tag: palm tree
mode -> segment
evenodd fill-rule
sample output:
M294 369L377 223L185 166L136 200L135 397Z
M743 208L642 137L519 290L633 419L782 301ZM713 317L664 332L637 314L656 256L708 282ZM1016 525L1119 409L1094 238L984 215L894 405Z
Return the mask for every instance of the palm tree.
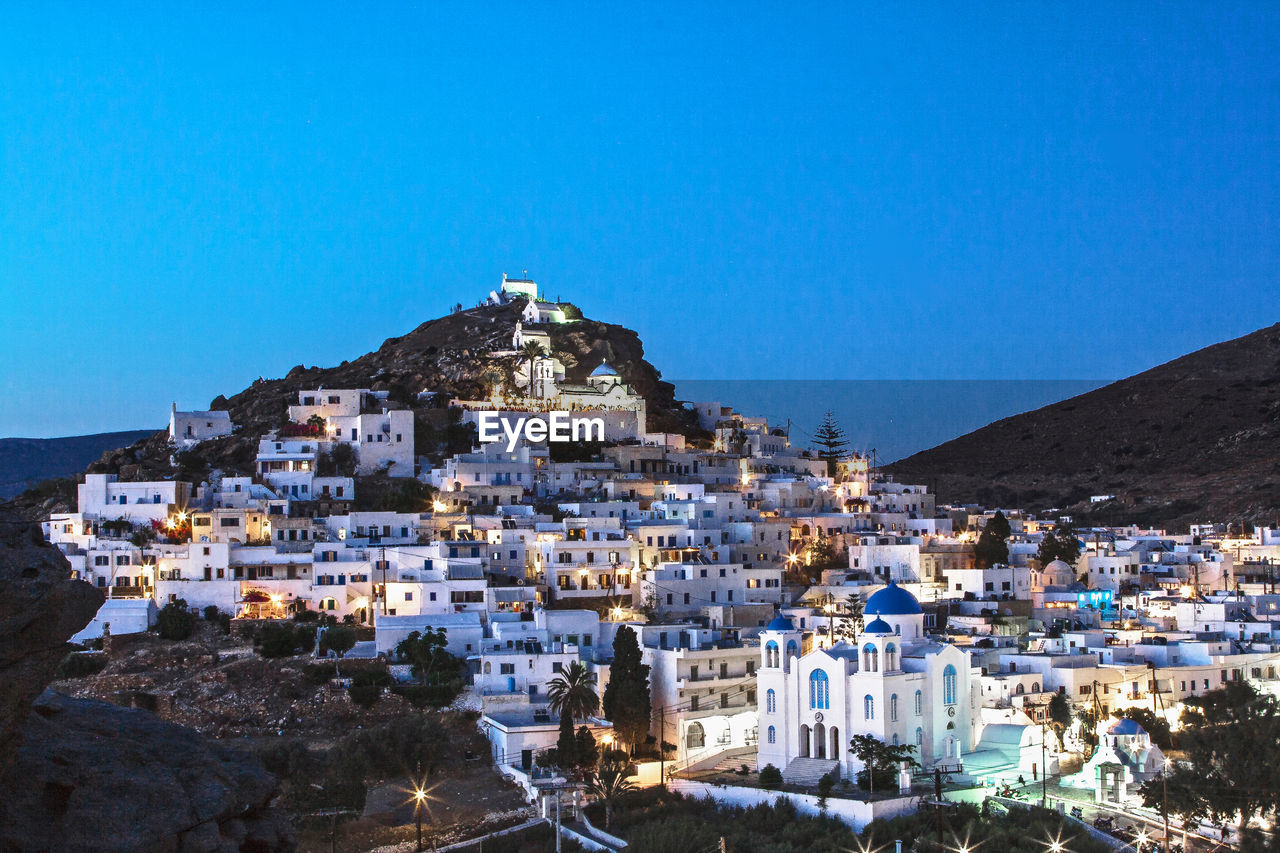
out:
M587 783L587 790L604 804L605 812L605 822L604 827L607 831L610 826L613 806L620 798L636 789L626 774L627 764L612 761L605 761Z
M595 673L589 671L583 663L575 661L570 667L548 683L548 693L550 709L553 713L568 712L573 720L584 719L598 710L600 701L596 689L597 677Z
M533 369L535 360L543 356L544 352L542 345L535 341L527 341L519 348L518 353L519 357L529 363L529 368L527 394L532 396L533 392Z

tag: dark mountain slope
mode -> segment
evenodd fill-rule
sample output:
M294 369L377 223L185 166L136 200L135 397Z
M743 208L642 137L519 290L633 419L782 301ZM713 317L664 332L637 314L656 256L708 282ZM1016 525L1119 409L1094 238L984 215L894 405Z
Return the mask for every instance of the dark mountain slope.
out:
M40 480L71 475L82 471L105 452L127 446L153 432L144 430L116 432L46 439L18 438L0 438L0 500L15 496Z
M1280 323L1245 336L1217 344L1088 393L1034 411L1010 417L886 467L898 480L930 483L944 500L1071 509L1079 520L1131 520L1184 526L1192 521L1252 521L1274 523L1280 508ZM1090 504L1090 496L1114 494L1116 501Z

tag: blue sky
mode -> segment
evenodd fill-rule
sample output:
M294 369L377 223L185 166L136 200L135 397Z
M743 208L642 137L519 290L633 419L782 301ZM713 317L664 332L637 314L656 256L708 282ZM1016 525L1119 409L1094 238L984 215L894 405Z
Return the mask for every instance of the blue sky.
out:
M651 358L669 378L920 379L1111 379L1279 320L1280 4L898 4L523 4L7 4L0 8L0 361L0 435L44 436L160 425L172 399L189 408L300 363L335 365L491 289L504 271L529 273L592 316L637 328Z

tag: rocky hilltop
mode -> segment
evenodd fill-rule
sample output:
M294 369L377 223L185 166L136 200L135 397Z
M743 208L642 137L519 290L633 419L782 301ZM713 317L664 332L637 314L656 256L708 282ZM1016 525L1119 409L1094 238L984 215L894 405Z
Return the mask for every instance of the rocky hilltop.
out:
M405 335L386 340L377 350L331 368L297 365L281 378L260 378L238 394L214 398L209 408L228 411L238 431L232 436L208 441L174 467L166 432L154 432L128 446L106 452L86 469L91 473L115 473L125 480L178 478L198 482L213 467L228 473L251 474L260 435L287 422L287 407L297 400L297 391L321 388L363 388L387 392L391 405L412 410L426 434L442 440L450 419L445 404L451 397L474 398L496 382L509 381L519 359L515 354L495 355L511 349L512 336L525 304L523 297L504 304L484 304L423 323ZM554 353L565 365L567 382L581 383L603 361L608 361L626 382L646 398L650 430L693 434L698 432L696 421L675 399L675 390L645 358L643 345L636 331L583 317L573 322L539 327L549 332ZM16 498L13 509L32 521L46 518L49 513L74 509L74 483L43 485ZM433 451L419 435L415 452L430 456ZM430 402L420 397L422 391L436 392Z
M143 711L43 692L68 650L67 640L91 620L103 600L100 591L71 577L70 566L57 550L43 542L39 530L8 515L0 515L0 792L0 850L11 851L185 851L264 853L293 850L293 834L288 819L273 807L278 783L255 758Z
M1057 507L1074 513L1078 521L1159 523L1179 528L1201 521L1276 523L1280 501L1280 323L1239 338L1207 347L1129 378L1061 402L1002 420L886 467L900 480L926 483L937 490L940 500L1038 508ZM1114 495L1114 500L1092 502L1090 497Z

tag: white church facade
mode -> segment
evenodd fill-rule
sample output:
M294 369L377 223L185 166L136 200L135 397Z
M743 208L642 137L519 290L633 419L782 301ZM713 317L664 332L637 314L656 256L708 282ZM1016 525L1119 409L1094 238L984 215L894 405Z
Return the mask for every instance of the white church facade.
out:
M886 743L915 745L915 758L924 766L962 764L962 756L978 742L981 725L979 683L971 674L968 656L959 648L924 637L923 612L915 596L893 583L869 598L864 611L870 620L854 644L841 642L827 648L818 647L810 634L797 630L785 616L774 619L760 635L762 658L757 672L759 727L758 770L770 764L783 770L785 777L811 778L815 760L826 763L825 773L838 764L841 777L852 778L862 765L848 750L852 735L870 734Z

